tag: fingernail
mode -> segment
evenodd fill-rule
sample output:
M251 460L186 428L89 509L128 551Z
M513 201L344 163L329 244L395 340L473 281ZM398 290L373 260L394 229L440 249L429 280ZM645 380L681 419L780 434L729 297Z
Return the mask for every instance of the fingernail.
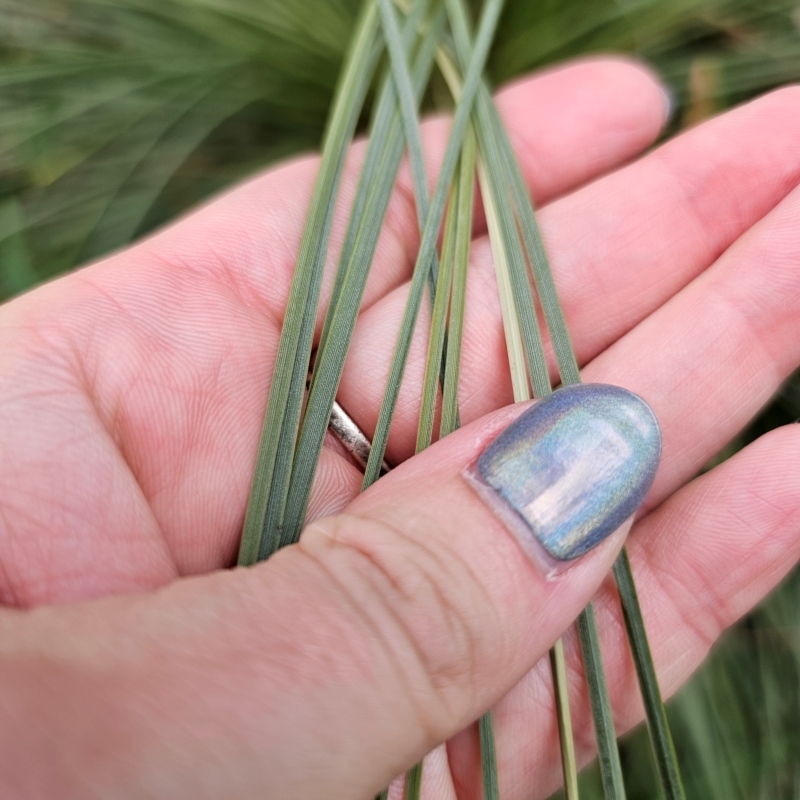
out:
M642 502L652 484L660 458L661 440L658 423L650 407L638 395L618 387L596 383L564 387L532 406L490 444L470 470L470 477L502 518L514 520L513 529L528 553L532 542L537 543L555 562L568 562L590 551L627 522Z

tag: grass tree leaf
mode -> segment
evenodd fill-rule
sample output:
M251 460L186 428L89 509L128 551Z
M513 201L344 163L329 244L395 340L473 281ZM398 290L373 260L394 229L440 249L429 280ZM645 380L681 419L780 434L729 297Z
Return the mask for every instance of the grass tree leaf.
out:
M316 313L336 200L345 158L381 49L377 8L367 0L342 72L323 147L323 155L293 280L272 381L239 555L239 564L251 564L277 549L281 536L278 521L284 510L276 499L286 493L275 489L272 484L289 480L306 380Z

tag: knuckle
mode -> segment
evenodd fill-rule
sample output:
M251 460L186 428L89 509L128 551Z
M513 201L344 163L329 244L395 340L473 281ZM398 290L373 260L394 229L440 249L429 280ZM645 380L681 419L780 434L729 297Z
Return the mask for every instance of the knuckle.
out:
M479 580L453 550L440 551L441 539L433 546L422 536L414 536L383 520L367 519L349 514L322 520L306 529L301 545L314 550L313 539L324 538L326 547L337 550L337 557L325 559L367 629L380 631L381 645L415 708L421 726L434 737L463 717L463 708L473 705L477 680L487 654L480 644L481 613L489 612Z

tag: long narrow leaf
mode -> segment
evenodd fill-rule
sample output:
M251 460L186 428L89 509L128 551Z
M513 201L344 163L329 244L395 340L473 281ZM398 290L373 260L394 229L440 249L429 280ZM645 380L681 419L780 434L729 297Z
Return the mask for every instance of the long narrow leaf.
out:
M494 140L504 164L506 177L508 181L529 259L532 267L535 285L552 342L563 384L580 383L580 377L578 367L544 247L527 188L506 132L486 86L484 84L479 92L478 113L485 117L488 125L492 125L495 132Z
M593 607L591 602L582 612L578 619L578 629L595 728L601 777L605 797L615 800L625 800L625 791L612 712L604 669L602 664L599 637Z
M491 124L495 132L494 140L500 153L532 269L534 280L550 335L563 384L580 383L579 371L548 261L526 186L509 141L485 84L480 88L476 106L476 115ZM683 793L678 766L657 684L649 647L642 647L647 644L643 623L639 630L641 640L636 642L628 631L640 682L662 787L669 798L683 798ZM609 791L613 785L614 796L624 797L617 743L600 742L601 737L613 734L613 726L596 722L599 747L606 751L601 757L601 769L606 769L604 784ZM580 619L579 632L587 670L603 669L593 612L589 609ZM602 715L610 716L610 703L603 675L588 676L591 690L605 695L593 698L593 707L602 708ZM632 573L623 566L614 572L630 579L627 596L631 605L631 618L642 619L633 583ZM456 47L468 48L468 31L465 26L455 24ZM619 559L628 559L624 550ZM589 647L595 651L587 654Z
M397 90L413 182L419 228L422 234L428 216L430 205L427 180L413 81L409 72L391 0L378 0L391 63L394 82ZM434 296L437 274L436 253L434 253L429 278L429 289Z
M277 548L274 533L271 541L262 544L265 529L271 528L269 502L275 480L288 480L307 373L303 368L304 354L310 351L316 310L335 205L346 153L381 50L378 37L378 15L374 4L367 0L359 21L337 90L323 148L323 155L293 280L273 376L239 554L239 564L250 564Z
M648 715L648 720L655 759L660 778L667 800L686 800L677 764L677 759L656 675L629 559L627 552L623 549L614 566L614 574L618 588L626 626L634 657L638 677L646 707L656 712Z
M571 718L569 711L568 684L562 639L559 639L550 652L551 669L556 697L557 720L561 745L562 763L562 769L564 784L564 792L566 800L578 800L579 795L577 775L577 764L574 746L565 746L565 743L574 742Z
M487 712L479 719L479 728L480 748L482 763L483 800L499 800L499 791L496 748L493 720L491 712Z
M456 233L456 246L454 256L454 268L446 346L445 373L442 394L442 409L440 427L440 438L452 433L459 426L458 403L458 390L463 338L467 276L471 241L474 194L476 147L473 132L467 132L462 153L459 178L458 207Z
M441 436L446 436L458 427L457 391L463 328L464 296L472 230L476 151L474 135L469 129L464 141L459 170L451 195L443 242L442 266L438 277L426 366L416 448L417 453L429 446L432 438L438 381L444 348L448 350L443 393L449 409L447 415L442 415ZM456 317L449 341L446 341L447 316L451 301L451 289L454 271L459 275L458 298L454 312ZM484 764L491 763L496 774L496 759L492 753L491 759L482 759ZM418 795L407 795L408 800L418 800ZM487 796L484 800L495 800L494 796ZM406 783L411 785L412 779L410 774Z
M417 800L420 796L422 783L423 769L423 762L419 762L407 773L405 791L405 800Z
M445 227L442 246L442 258L436 288L423 384L416 447L417 453L428 447L432 440L440 370L445 343L445 337L455 259L455 254L460 187L460 181L456 180L453 187Z
M478 107L491 109L498 142L504 159L528 255L562 379L564 385L580 382L579 371L541 237L527 190L507 136L485 85L479 93ZM640 683L659 776L664 793L669 799L685 797L672 740L662 702L627 554L624 548L613 571L621 595L625 595L628 607L623 606L626 618L626 626ZM588 669L602 668L597 631L590 631L595 624L593 613L582 615L579 631L585 660L587 648L598 647L598 652L590 654ZM601 758L601 766L611 771L604 778L604 785L615 784L617 795L623 798L624 790L621 786L621 772L614 763L619 761L618 748L609 744L605 758ZM598 708L602 705L605 714L610 714L610 701L606 693L604 698L596 698ZM590 681L598 691L603 691L605 680L595 680Z
M504 0L487 0L483 10L472 58L467 71L461 98L457 106L451 131L416 261L407 303L390 371L390 375L373 440L373 445L367 465L363 486L367 487L378 478L388 439L389 429L396 405L425 284L431 267L451 181L453 176L488 53Z
M357 233L367 205L368 195L366 188L374 180L375 170L384 153L389 146L389 138L396 139L397 133L394 129L398 124L395 118L396 108L396 90L393 80L387 75L384 79L378 102L375 109L368 134L369 144L358 187L350 214L350 218L339 259L339 267L350 262ZM407 21L402 34L402 45L404 49L409 42L413 41L415 29L419 28L428 5L428 0L418 0L409 12ZM331 294L330 307L334 307L338 302L346 270L337 268ZM319 345L320 351L324 348L328 333L332 314L328 313L326 317ZM392 137L386 136L390 126L392 126ZM383 139L383 147L379 146Z
M541 237L526 188L507 136L487 92L483 86L478 99L478 108L491 107L498 141L501 147L524 239L563 383L568 384L580 382L579 371ZM625 593L628 609L623 608L626 618L635 622L626 626L640 684L661 786L668 799L685 797L676 756L658 685L627 554L624 548L613 571L621 595ZM586 659L586 649L596 645L599 649L599 637L595 630L593 636L581 635L581 645ZM586 632L595 624L593 613L583 619L579 630ZM614 745L615 755L608 754L609 761L601 760L601 768L618 758L618 748ZM602 669L599 651L591 656L589 662ZM617 772L615 768L606 778L609 784L617 779ZM607 697L597 699L610 712L610 701ZM592 681L599 691L606 685L604 681ZM623 797L622 788L617 786L618 796Z

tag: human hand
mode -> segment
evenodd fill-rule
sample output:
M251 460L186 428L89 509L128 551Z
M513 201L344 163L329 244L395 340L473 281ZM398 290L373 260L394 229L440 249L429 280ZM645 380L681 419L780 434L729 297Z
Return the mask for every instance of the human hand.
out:
M469 281L461 397L463 429L412 460L426 337L421 323L387 456L399 468L356 500L361 474L331 443L323 452L303 540L254 569L208 573L231 564L237 547L282 317L317 160L309 157L272 170L139 245L0 308L0 596L6 605L36 610L0 613L0 782L5 796L58 798L367 797L442 740L425 769L425 798L479 797L477 740L471 721L494 705L503 798L542 798L557 785L560 769L549 667L540 659L599 588L595 604L619 732L641 720L642 711L613 589L605 579L620 542L599 548L548 582L460 476L463 469L518 412L512 399L489 247L478 218ZM772 432L712 472L679 488L753 416L800 361L799 89L784 89L693 130L625 167L656 138L664 121L663 94L650 74L626 62L600 59L546 73L503 91L499 103L535 198L584 379L627 386L648 400L662 423L663 463L628 544L663 690L669 695L690 675L719 633L775 586L798 558L800 427ZM363 430L373 431L417 241L416 220L405 173L389 213L338 397ZM580 757L590 758L593 738L575 637L566 634L572 705ZM431 175L445 145L446 122L425 124ZM363 147L356 146L345 181L344 198L352 196ZM341 209L333 240L340 243L347 215Z

